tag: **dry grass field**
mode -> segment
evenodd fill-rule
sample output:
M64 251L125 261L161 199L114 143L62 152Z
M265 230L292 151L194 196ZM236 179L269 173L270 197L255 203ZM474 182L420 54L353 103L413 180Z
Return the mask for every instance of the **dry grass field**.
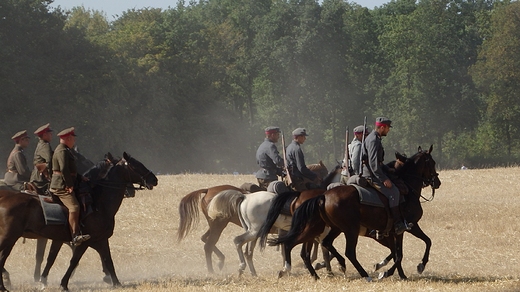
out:
M341 275L335 260L333 264L335 277L327 277L324 271L318 271L321 277L318 281L312 280L299 257L299 247L293 250L293 271L290 277L277 279L277 273L281 266L281 257L274 247L268 247L265 251L255 250L255 264L259 277L254 278L247 272L241 277L237 277L238 258L232 243L233 237L241 233L241 228L230 225L224 232L218 245L227 256L224 270L214 275L209 275L206 269L202 243L200 239L207 225L203 216L196 229L191 231L187 238L180 243L175 242L179 216L177 209L181 198L190 192L202 188L223 184L240 185L245 182L255 182L253 175L199 175L195 174L159 176L159 185L151 191L138 191L135 198L125 199L117 215L115 232L110 241L116 270L123 287L114 289L102 282L103 275L99 258L93 250L87 251L70 282L69 288L73 291L431 291L520 291L520 168L497 168L499 169L440 171L442 186L438 189L434 200L423 204L424 215L420 225L433 241L430 260L423 274L419 276L415 266L420 262L424 249L423 242L405 234L403 267L409 278L406 282L399 280L397 276L379 281L371 266L388 255L388 250L369 238L360 238L357 251L360 262L375 280L369 283L362 279L347 260L347 274ZM32 281L36 240L27 240L24 244L20 238L5 266L11 273L12 291L38 291L38 285ZM67 268L70 250L64 247L49 277L49 291L58 291L60 280ZM340 236L334 245L343 253L345 245L344 238ZM431 189L424 189L425 194L430 195Z

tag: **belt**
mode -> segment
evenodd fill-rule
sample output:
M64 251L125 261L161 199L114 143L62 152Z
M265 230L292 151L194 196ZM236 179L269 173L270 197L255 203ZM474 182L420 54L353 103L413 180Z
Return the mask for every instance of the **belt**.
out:
M60 175L63 173L61 171L53 170L53 174L57 174ZM70 175L74 177L75 175L76 177L76 173L71 173Z

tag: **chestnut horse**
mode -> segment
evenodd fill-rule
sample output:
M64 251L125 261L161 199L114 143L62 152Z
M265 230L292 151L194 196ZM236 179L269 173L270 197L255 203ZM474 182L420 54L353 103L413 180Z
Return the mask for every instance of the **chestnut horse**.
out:
M204 243L204 248L208 273L214 273L212 258L214 252L218 259L218 267L220 271L224 267L225 256L216 246L221 234L230 221L240 227L242 226L237 215L227 218L218 218L212 219L208 217L207 209L209 204L214 197L223 191L232 190L238 191L245 195L249 192L246 190L229 185L221 185L208 188L196 190L188 194L182 198L178 208L180 217L176 240L180 241L186 237L192 229L196 226L199 221L199 204L201 210L205 217L208 224L208 230L202 235L201 239ZM320 178L324 178L329 173L326 167L321 161L317 164L308 165L308 168L317 174ZM338 173L335 170L334 174Z
M96 207L95 211L83 220L83 232L91 235L91 239L83 243L75 248L68 268L61 281L60 285L63 290L68 290L68 283L73 271L88 247L95 249L100 255L104 264L111 276L112 283L115 287L121 285L116 275L109 247L109 239L113 233L115 222L115 216L122 202L127 184L135 183L150 189L157 185L157 177L140 162L124 152L124 158L109 171L107 179L111 186L102 187L92 193L93 201ZM65 242L71 241L71 235L68 225L46 225L41 204L38 197L25 193L6 191L0 191L0 268L3 269L6 261L15 243L20 237L33 238L47 238L58 241ZM7 291L4 285L3 279L0 279L0 291ZM64 213L67 208L63 207Z
M367 230L386 230L388 215L387 211L383 208L364 205L360 203L358 191L354 186L340 186L329 190L323 194L305 201L294 213L292 226L288 234L270 242L272 244L284 244L289 268L291 263L290 254L293 247L298 244L308 242L322 233L325 226L329 226L331 230L322 243L338 260L343 267L342 258L332 244L334 239L343 232L346 238L346 255L362 277L371 280L367 273L359 263L356 256L356 248L359 234L364 235ZM419 199L422 187L431 186L434 190L441 185L435 167L435 162L431 155L432 147L427 151L423 151L419 146L419 152L407 160L399 172L399 176L403 179L412 192L413 196L409 195L403 208L405 217L416 226L422 215L422 210ZM402 254L402 235L397 236L391 231L390 236L383 238L380 242L391 249L395 263L391 270L397 269L401 278L406 278L401 266ZM315 279L319 278L311 265L307 264L309 261L308 254L301 254L310 273Z

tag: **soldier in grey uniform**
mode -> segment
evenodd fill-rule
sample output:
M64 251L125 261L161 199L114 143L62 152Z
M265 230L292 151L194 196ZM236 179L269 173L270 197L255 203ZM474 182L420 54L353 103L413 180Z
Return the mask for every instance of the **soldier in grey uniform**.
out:
M291 176L292 182L292 189L300 192L308 189L307 184L310 183L309 185L316 187L319 185L319 178L315 173L308 169L305 163L304 155L301 149L300 145L304 143L308 135L305 128L297 128L292 132L293 140L290 145L287 146L286 153L286 157L289 171Z
M366 156L366 162L363 166L363 175L371 184L388 198L390 210L392 215L396 234L401 234L408 229L402 218L399 207L399 190L390 180L386 173L386 165L383 164L384 156L384 149L381 141L383 136L386 136L390 130L392 121L384 117L377 117L375 125L375 129L365 138L365 146L362 150L363 155Z
M341 174L342 175L341 182L343 184L347 184L348 179L348 175L347 171L351 171L350 175L360 175L361 155L361 146L363 137L363 133L365 133L365 139L370 132L370 128L367 126L364 132L364 126L360 125L353 129L354 137L352 141L348 146L349 153L349 158L348 167L343 167ZM345 160L343 163L346 164Z
M34 162L34 168L31 175L31 181L38 189L46 191L50 182L50 177L52 173L52 159L53 151L50 143L52 139L52 133L53 131L50 127L49 123L38 128L34 133L38 136L39 140L35 150L33 164Z
M280 129L277 127L267 127L265 130L265 138L257 150L256 155L257 163L261 168L256 173L255 177L256 177L260 187L262 190L266 190L269 184L273 181L278 181L278 176L282 176L283 159L280 155L275 144L278 142L280 135Z
M51 180L50 189L63 203L68 209L69 213L68 218L69 226L71 231L72 239L71 244L77 246L86 240L90 239L90 235L82 235L80 231L79 219L80 207L74 191L74 187L77 176L78 176L74 154L71 149L75 144L75 134L74 127L71 127L64 130L57 134L60 139L60 143L56 148L52 158L52 166L53 172Z
M31 172L27 164L27 160L24 153L24 149L28 146L30 142L30 138L27 134L26 129L15 134L11 139L15 141L15 145L8 158L7 163L7 170L4 177L4 181L6 185L16 190L24 190L24 184L30 180Z

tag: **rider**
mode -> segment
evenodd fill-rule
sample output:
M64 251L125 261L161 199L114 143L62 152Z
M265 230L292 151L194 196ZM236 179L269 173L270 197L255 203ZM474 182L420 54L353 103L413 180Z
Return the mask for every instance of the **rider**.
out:
M297 128L292 132L293 140L286 150L286 157L288 166L288 170L290 173L292 181L292 188L296 191L300 192L304 190L311 188L317 188L317 185L319 185L319 179L317 175L313 172L307 168L302 150L301 149L301 145L305 142L308 135L305 128ZM309 183L309 188L307 186Z
M282 176L283 159L280 155L275 144L278 142L280 135L280 128L272 126L265 128L265 138L258 148L256 154L257 163L262 168L258 170L255 176L262 190L266 190L270 182L278 180L278 175Z
M60 132L56 135L60 138L60 143L56 148L52 158L52 167L53 171L50 188L53 193L60 198L64 205L68 208L69 212L68 220L70 229L71 229L72 239L71 243L76 247L86 240L90 239L90 235L82 235L80 231L79 220L79 204L74 192L74 185L78 175L74 155L71 149L75 143L75 136L74 127L70 127Z
M391 214L393 218L395 231L399 235L410 228L403 222L399 207L399 190L390 180L386 172L386 165L383 164L384 156L384 149L381 141L383 136L386 136L390 130L392 121L385 117L377 117L375 125L375 129L365 138L365 146L362 150L365 162L363 166L363 177L370 181L372 185L388 198Z
M367 126L365 130L363 125L359 125L353 129L354 137L351 143L348 145L349 157L348 167L344 167L341 173L342 177L341 178L341 184L347 184L348 179L348 175L347 171L351 171L351 175L360 175L360 168L361 146L363 138L363 132L366 138L370 132L370 128ZM348 163L344 161L343 164Z
M35 150L34 157L34 168L31 175L31 180L38 189L46 190L50 182L50 176L52 172L52 161L53 151L50 143L52 139L52 130L49 123L47 123L37 129L34 133L38 136L39 140ZM44 170L47 169L47 172Z
M7 171L4 177L5 184L16 190L24 190L24 184L30 180L31 172L27 164L27 160L24 153L24 149L28 146L30 142L30 138L27 134L26 129L15 134L11 139L15 141L15 146L11 152L8 158L7 163Z

